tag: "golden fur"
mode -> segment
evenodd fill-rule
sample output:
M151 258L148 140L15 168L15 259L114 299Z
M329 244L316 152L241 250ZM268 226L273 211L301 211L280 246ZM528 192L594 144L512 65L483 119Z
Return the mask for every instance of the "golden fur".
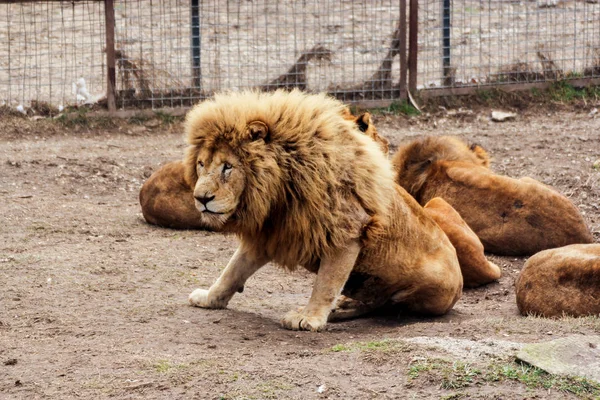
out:
M202 220L201 214L195 205L192 186L184 179L185 169L183 161L175 161L165 165L153 173L140 189L139 200L144 218L148 223L168 228L183 229L210 229ZM389 142L383 137L379 135L375 126L372 122L371 115L367 112L355 117L346 107L342 113L344 118L355 123L359 130L372 139L378 144L383 152L387 155L389 150Z
M483 245L475 233L469 227L454 208L441 198L437 197L427 202L424 208L425 213L433 219L446 234L456 250L462 274L465 287L476 287L497 280L501 277L501 271L499 267L485 258Z
M523 315L532 314L548 317L561 317L566 314L573 316L600 315L600 244L576 244L559 248L546 250L538 253L527 260L516 283L516 294L518 308Z
M192 189L184 179L185 167L182 161L175 161L165 165L152 174L140 190L139 199L143 215L148 223L168 228L185 229L205 229L209 228L202 221L201 214L195 206Z
M442 197L458 212L480 239L486 251L502 255L530 255L542 250L577 243L592 243L592 237L579 211L568 199L551 188L530 178L515 179L495 174L488 169L489 158L483 149L477 146L471 148L458 139L447 137L427 137L410 142L399 148L393 159L397 182L423 205L435 197Z
M241 290L247 278L270 260L290 270L299 265L317 274L309 304L301 310L288 313L281 322L288 329L319 330L323 328L340 292L364 305L359 311L346 309L337 316L352 316L387 303L401 304L417 312L439 314L447 312L459 298L462 290L462 277L454 248L444 233L403 189L396 185L390 163L375 142L360 132L355 123L344 118L344 104L324 95L311 95L295 90L290 92L257 93L249 92L222 94L198 105L187 114L186 125L188 148L185 161L187 181L193 185L196 204L206 224L214 229L236 233L241 243L227 267L209 290L197 289L189 296L191 305L209 308L224 308L235 292Z

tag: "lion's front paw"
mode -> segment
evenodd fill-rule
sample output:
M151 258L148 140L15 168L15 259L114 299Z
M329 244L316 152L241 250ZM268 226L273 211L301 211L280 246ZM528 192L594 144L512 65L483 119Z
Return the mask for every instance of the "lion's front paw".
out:
M294 330L309 330L314 332L323 330L327 322L327 316L324 317L320 316L312 316L306 315L301 312L293 310L286 314L283 318L281 322L283 327L287 329Z
M209 291L204 289L195 289L189 296L189 301L190 305L203 308L225 308L226 304L222 302L215 301L215 299L211 299L209 295Z

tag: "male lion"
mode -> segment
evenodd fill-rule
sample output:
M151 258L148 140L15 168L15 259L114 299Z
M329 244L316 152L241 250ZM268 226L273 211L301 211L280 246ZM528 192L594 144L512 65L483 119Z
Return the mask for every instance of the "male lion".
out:
M166 164L151 175L141 188L139 195L139 199L143 215L148 223L164 227L180 229L209 229L203 221L200 212L195 205L192 186L185 179L184 172L185 168L182 161L175 161ZM360 131L375 141L387 156L389 149L389 143L387 139L379 135L371 119L371 115L367 112L357 116L352 115L346 107L342 112L342 116L346 119L354 122Z
M527 177L515 179L495 174L488 169L490 159L480 146L470 147L458 139L449 137L425 137L411 142L401 147L392 159L397 175L397 182L403 187L422 205L435 197L442 197L457 211L481 240L486 251L502 255L530 255L542 250L577 243L591 243L593 239L579 211L568 199L551 188Z
M353 122L343 119L343 103L323 95L311 95L296 91L265 93L247 92L216 95L213 100L203 102L189 112L186 121L188 147L185 160L187 180L194 183L195 203L206 225L216 230L235 233L240 240L240 246L221 275L209 290L197 289L189 295L191 305L207 308L225 308L236 291L242 291L245 281L266 263L272 262L291 270L299 265L317 274L311 297L306 307L286 314L281 323L287 329L316 331L324 328L336 299L341 292L363 306L340 309L339 316L353 316L386 303L400 304L413 311L437 315L446 313L461 296L462 277L454 248L440 228L404 190L395 184L391 165L375 142L361 133Z

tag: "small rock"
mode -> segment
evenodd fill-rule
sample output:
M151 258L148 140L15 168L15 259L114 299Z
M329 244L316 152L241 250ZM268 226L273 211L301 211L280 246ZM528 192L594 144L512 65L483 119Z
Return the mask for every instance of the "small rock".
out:
M161 121L157 119L152 119L147 121L143 124L148 128L156 128L160 126L161 125Z
M16 365L17 363L17 359L10 359L6 361L5 360L4 365L9 366Z
M492 121L497 122L504 122L509 120L513 120L518 116L514 113L505 112L499 111L492 111L491 116Z
M327 389L326 385L322 384L324 385L320 385L317 389L317 393L324 393Z
M598 109L597 108L593 108L590 112L589 115L592 116L593 116L598 113Z

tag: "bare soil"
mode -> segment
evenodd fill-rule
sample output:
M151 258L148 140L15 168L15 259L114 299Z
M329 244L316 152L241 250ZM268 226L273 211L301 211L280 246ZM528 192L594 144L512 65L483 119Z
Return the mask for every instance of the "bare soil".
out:
M120 122L66 128L54 122L2 116L0 126L0 399L124 398L129 399L179 398L215 399L220 398L487 398L517 399L526 398L558 399L576 397L563 389L530 386L513 379L493 379L482 373L472 382L455 366L466 363L483 371L514 364L513 355L522 344L575 335L600 333L599 318L549 320L518 315L513 284L526 259L488 255L504 272L499 282L467 291L447 316L426 318L395 312L332 324L322 333L292 332L280 328L279 319L285 312L307 302L314 276L302 270L291 274L268 265L247 283L244 293L236 295L226 310L204 310L188 306L187 295L195 288L212 284L238 245L235 237L200 231L176 231L148 225L142 218L137 196L142 182L162 164L181 157L184 148L180 125L158 125L156 120L133 126ZM600 171L592 167L600 157L600 120L583 111L538 111L501 124L489 121L489 110L443 112L411 118L391 115L375 115L375 124L393 145L421 134L452 134L483 145L493 157L493 171L515 177L529 176L552 186L570 198L582 210L597 243L600 239ZM449 370L426 368L434 360L444 360Z

